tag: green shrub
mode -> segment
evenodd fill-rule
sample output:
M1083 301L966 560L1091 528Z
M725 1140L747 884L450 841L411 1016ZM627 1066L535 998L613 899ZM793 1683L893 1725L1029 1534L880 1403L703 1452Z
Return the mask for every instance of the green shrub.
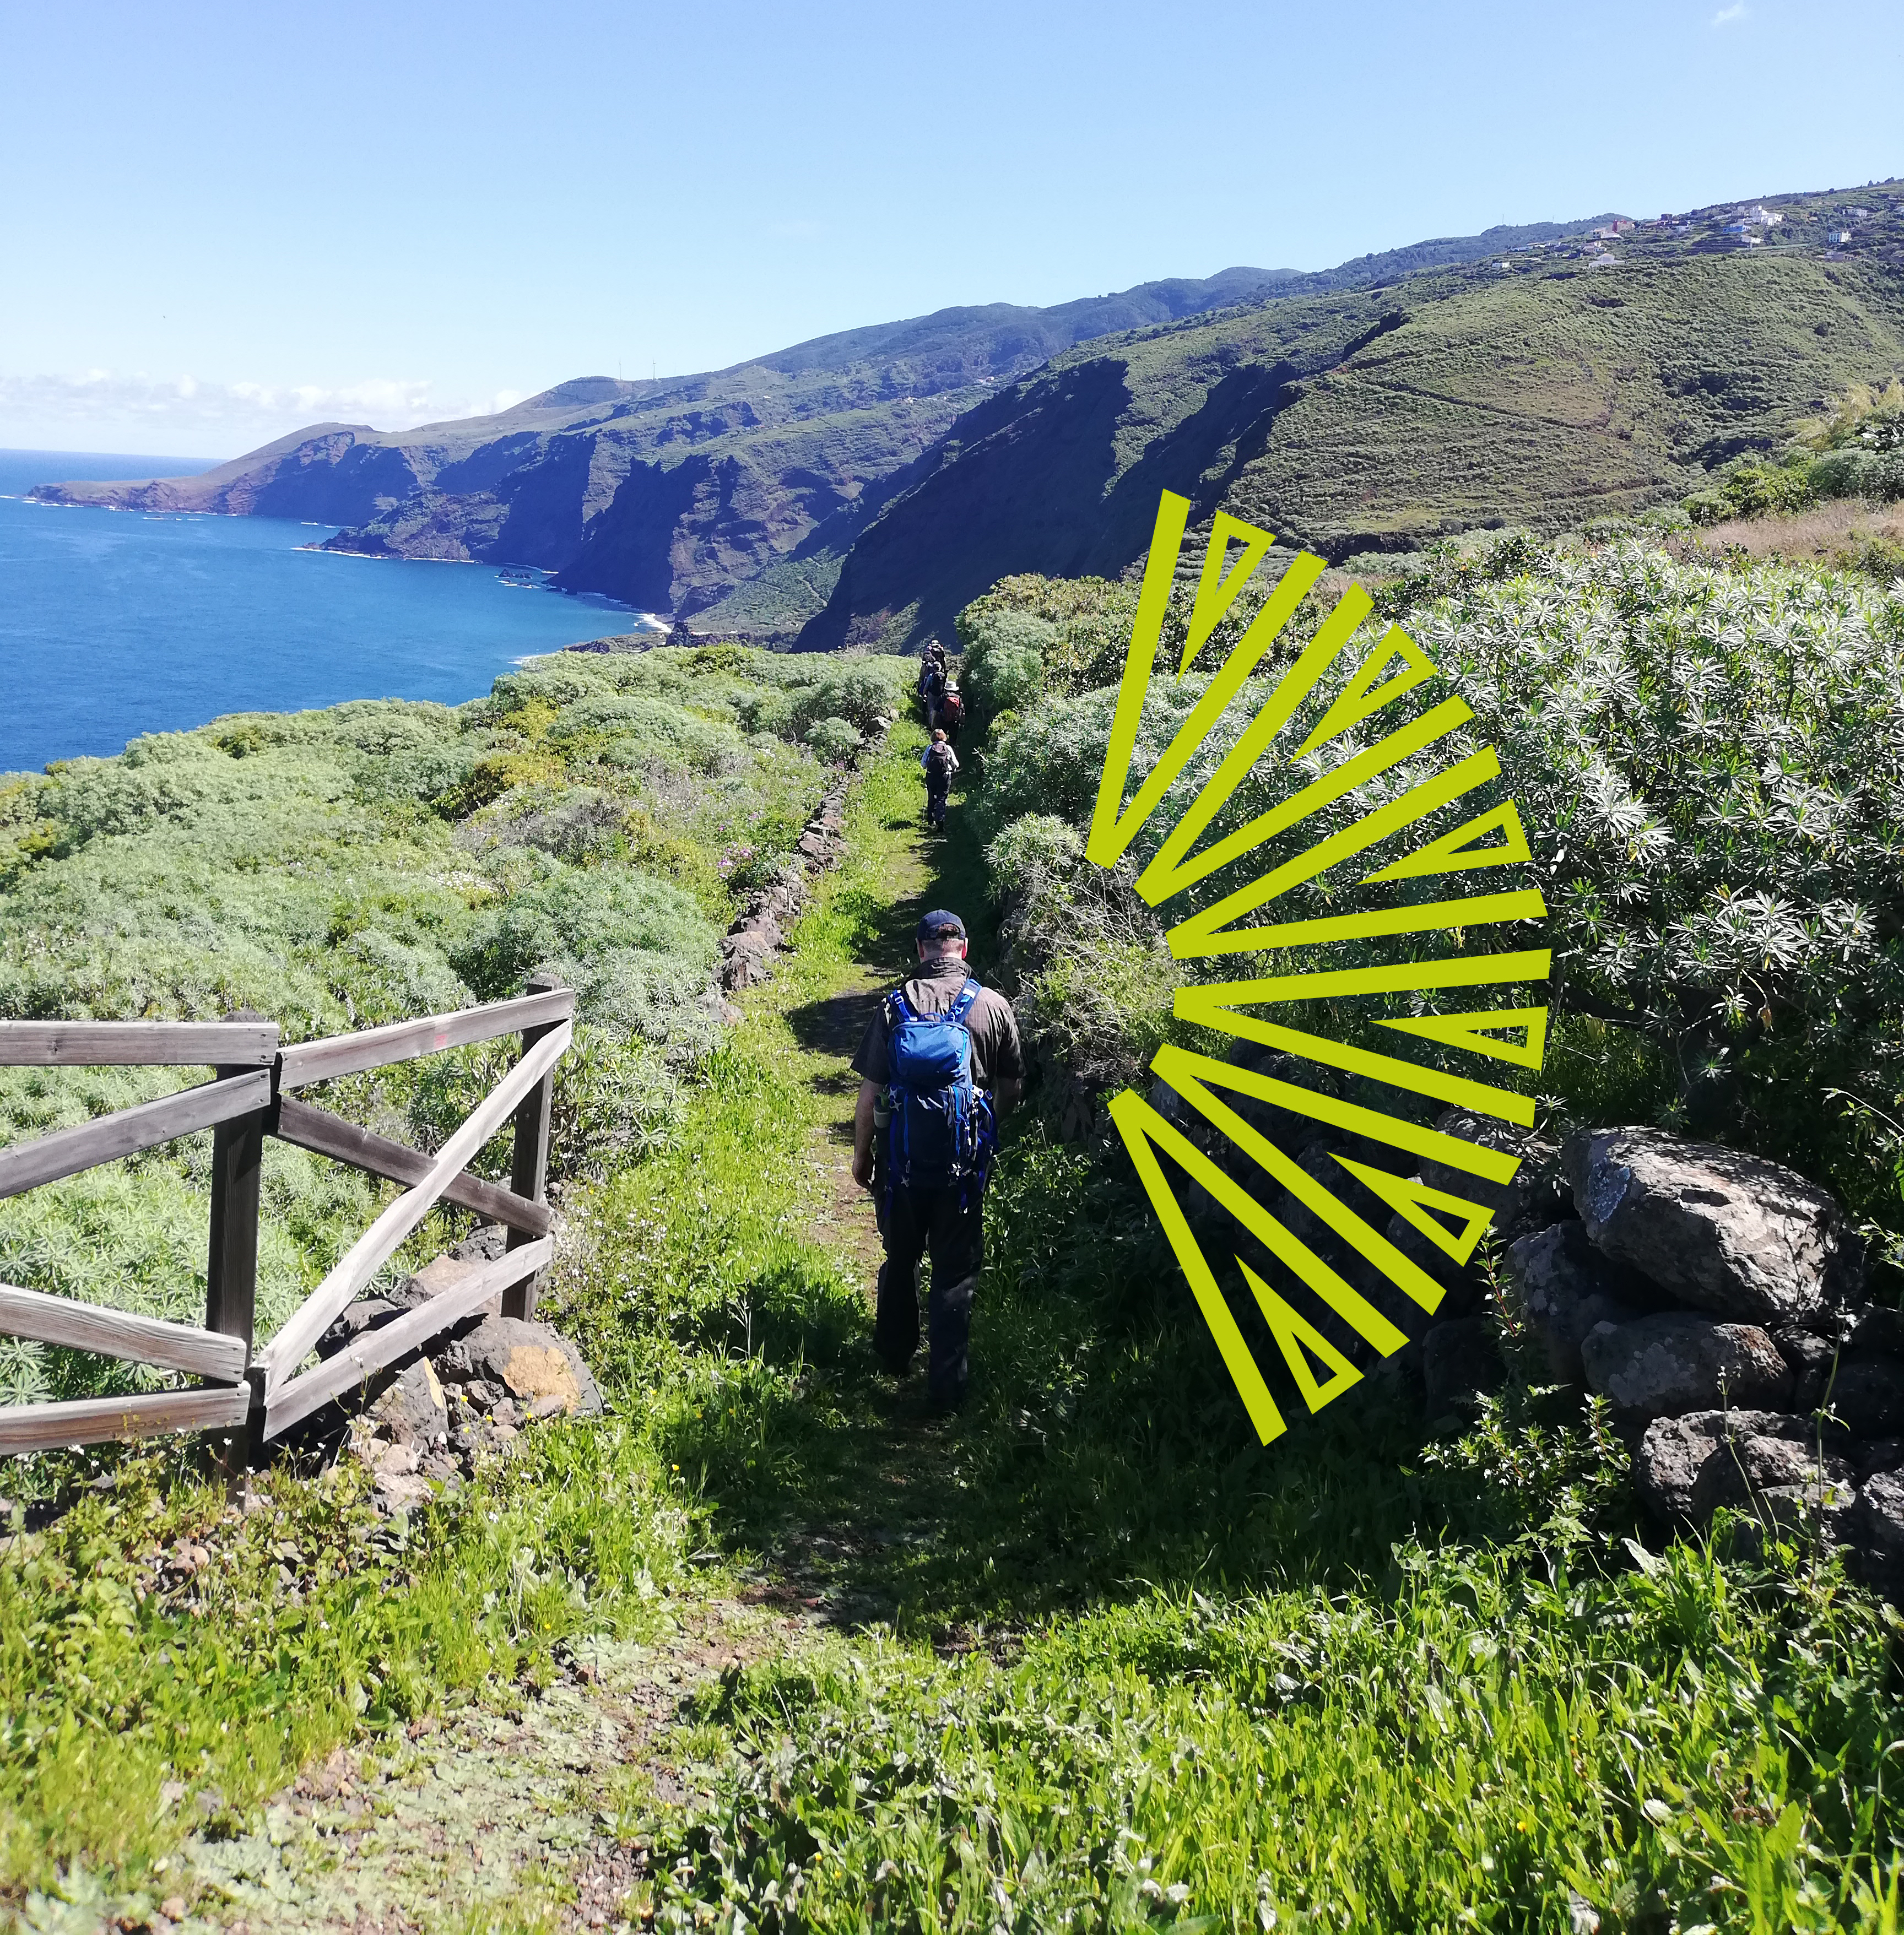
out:
M912 676L912 662L883 654L832 665L815 663L811 680L793 685L788 729L803 738L811 724L826 718L844 720L863 735L876 732L881 720L896 713Z
M1044 687L1044 663L1037 649L1024 643L996 643L982 654L968 660L962 683L962 690L969 695L972 723L981 729L1001 714L1024 711L1033 704Z
M692 895L677 886L635 873L564 868L479 916L449 958L479 1000L500 999L518 992L531 972L552 971L579 992L579 1011L585 1019L663 1043L704 1034L705 1016L691 1004L708 983L716 951L715 935Z
M1745 1144L1823 1178L1861 1213L1899 1224L1895 1189L1823 1091L1833 1088L1895 1117L1904 1084L1904 599L1862 578L1770 563L1735 570L1682 563L1628 539L1582 555L1543 552L1512 534L1469 556L1439 548L1380 600L1425 645L1478 716L1440 755L1410 762L1314 814L1302 827L1180 893L1157 910L1160 928L1236 887L1277 859L1334 832L1457 754L1493 745L1528 828L1556 951L1557 1034L1549 1080L1564 1111L1591 1112L1606 1055L1573 1028L1576 1017L1645 1045L1616 1084L1623 1109ZM978 806L1007 895L1007 922L1035 1001L1067 1013L1096 998L1074 964L1119 958L1080 940L1082 880L1041 815L1082 829L1093 807L1116 693L1108 686L1073 696L1047 696L996 733ZM1159 951L1152 968L1092 1012L1090 1059L1100 1067L1130 1063L1160 1030L1157 995L1174 968ZM1141 867L1265 696L1289 648L1280 646L1138 836L1131 859ZM1148 769L1207 682L1195 672L1154 679L1142 715L1132 772ZM1207 838L1239 825L1286 792L1290 777L1262 759ZM1277 904L1286 919L1328 911L1337 889L1327 876L1292 888ZM1223 956L1173 971L1227 980L1253 972L1247 957ZM1314 695L1286 732L1298 740L1348 673ZM1380 719L1343 738L1327 763L1373 742ZM1124 1046L1108 1046L1110 1010L1124 1016ZM1331 949L1328 964L1351 964L1357 947ZM1153 946L1138 925L1127 944Z
M1752 455L1736 460L1712 486L1683 500L1683 508L1694 525L1707 526L1736 518L1748 518L1805 509L1815 501L1811 460L1802 451L1794 451L1778 460Z
M1818 458L1810 467L1809 476L1815 494L1820 498L1860 497L1880 503L1904 498L1904 450L1875 451L1852 448L1833 451Z
M804 741L819 757L838 765L850 762L858 752L862 744L861 735L843 717L832 716L817 720L805 729Z

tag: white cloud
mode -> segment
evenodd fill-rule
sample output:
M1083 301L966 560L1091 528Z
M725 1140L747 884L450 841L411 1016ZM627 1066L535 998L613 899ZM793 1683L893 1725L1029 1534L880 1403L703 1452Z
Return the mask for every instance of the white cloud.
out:
M368 423L381 430L404 430L420 424L492 412L521 400L513 391L465 398L439 398L430 381L373 379L336 388L314 384L204 382L189 374L165 377L95 368L74 373L0 376L0 446L49 448L101 448L202 456L234 455L319 421Z
M1731 0L1731 3L1720 8L1712 17L1710 24L1715 28L1730 25L1748 17L1750 11L1745 0Z

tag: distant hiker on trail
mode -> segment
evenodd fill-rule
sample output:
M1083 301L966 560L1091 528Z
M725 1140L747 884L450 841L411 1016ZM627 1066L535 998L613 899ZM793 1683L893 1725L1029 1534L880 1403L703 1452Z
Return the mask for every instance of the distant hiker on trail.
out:
M956 684L948 681L944 693L941 707L941 723L949 741L956 745L960 729L963 721L963 703L962 696Z
M972 1298L984 1259L982 1203L999 1116L1015 1104L1022 1088L1024 1064L1015 1018L1008 1001L969 976L966 929L958 915L939 910L926 914L915 933L920 971L891 994L866 1031L852 1066L862 1078L854 1118L852 1173L857 1183L872 1191L887 1257L879 1272L873 1344L876 1356L896 1376L905 1372L919 1345L918 1268L929 1253L932 1270L927 1319L929 1399L936 1409L956 1406L965 1396ZM875 1131L884 1130L884 1148L875 1150Z
M960 768L957 754L944 729L934 729L931 741L921 756L920 763L924 773L926 790L926 818L928 825L944 831L949 791L952 780Z
M929 641L922 654L918 690L927 728L936 728L940 723L939 711L947 680L948 663L944 649L936 639Z

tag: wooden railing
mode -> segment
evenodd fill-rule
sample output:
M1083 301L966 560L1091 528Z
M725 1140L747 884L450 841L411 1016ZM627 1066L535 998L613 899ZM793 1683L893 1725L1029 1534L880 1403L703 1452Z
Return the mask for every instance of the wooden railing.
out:
M245 1013L221 1022L0 1022L0 1066L210 1065L212 1081L0 1151L0 1197L10 1196L209 1127L214 1131L206 1318L201 1328L0 1284L0 1333L182 1372L205 1380L198 1387L133 1396L0 1407L0 1454L44 1450L172 1431L242 1429L246 1460L255 1462L264 1444L500 1294L504 1314L527 1318L552 1248L551 1212L545 1200L553 1071L573 1037L573 991L536 980L522 998L315 1041L281 1046L277 1023ZM270 1135L405 1186L261 1351L253 1347L263 1142ZM434 1156L367 1131L292 1094L313 1083L516 1033L522 1038L516 1064ZM440 1200L506 1227L504 1256L473 1268L443 1293L313 1368L299 1370L322 1334ZM514 1145L509 1187L467 1174L467 1164L511 1119Z

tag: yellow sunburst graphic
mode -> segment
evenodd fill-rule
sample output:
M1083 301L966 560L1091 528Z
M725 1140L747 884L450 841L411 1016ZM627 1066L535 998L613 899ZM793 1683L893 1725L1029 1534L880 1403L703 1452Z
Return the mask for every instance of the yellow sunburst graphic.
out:
M1531 859L1513 799L1466 812L1501 778L1496 753L1471 746L1472 708L1446 689L1428 655L1399 626L1365 630L1374 601L1352 584L1299 652L1135 879L1137 893L1156 907L1263 847L1369 789L1389 796L1180 918L1167 936L1176 959L1245 954L1272 967L1278 954L1351 947L1355 962L1179 989L1175 1015L1345 1076L1525 1129L1534 1123L1534 1101L1467 1058L1540 1070L1547 1034L1546 1006L1503 1005L1365 1019L1398 1037L1450 1048L1467 1073L1268 1019L1280 1005L1326 1001L1355 1007L1401 993L1537 987L1551 974L1547 949L1467 951L1470 934L1546 916L1542 895L1491 874ZM1395 1310L1437 1311L1445 1287L1348 1201L1369 1195L1458 1266L1469 1261L1520 1161L1514 1154L1331 1092L1331 1076L1313 1088L1168 1043L1150 1064L1164 1085L1310 1214L1302 1225L1319 1242L1319 1222L1401 1295ZM1166 1155L1256 1239L1281 1287L1238 1254L1236 1268L1302 1399L1313 1413L1361 1380L1355 1363L1296 1303L1305 1291L1382 1357L1400 1350L1409 1336L1344 1271L1238 1185L1217 1161L1132 1089L1109 1109L1256 1430L1265 1445L1286 1429L1249 1341L1165 1176ZM1326 566L1303 552L1286 569L1127 804L1125 793L1191 506L1165 492L1156 524L1086 851L1098 866L1114 868L1215 731ZM1272 547L1271 535L1222 512L1215 518L1177 675L1183 677ZM1222 1100L1219 1091L1309 1119L1348 1139L1328 1187ZM1247 777L1268 773L1287 782L1278 802L1199 847ZM1313 881L1344 911L1279 921L1274 902ZM1409 1159L1476 1182L1479 1201L1404 1173ZM1447 877L1489 872L1475 892Z

